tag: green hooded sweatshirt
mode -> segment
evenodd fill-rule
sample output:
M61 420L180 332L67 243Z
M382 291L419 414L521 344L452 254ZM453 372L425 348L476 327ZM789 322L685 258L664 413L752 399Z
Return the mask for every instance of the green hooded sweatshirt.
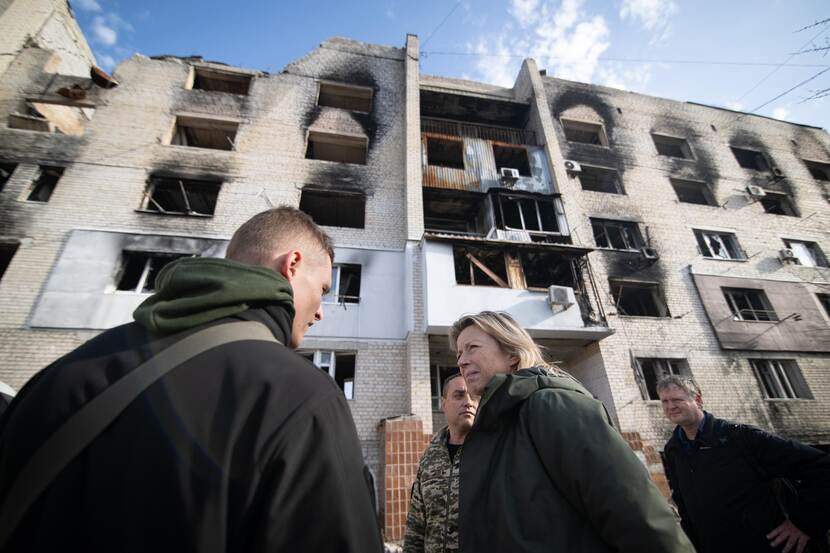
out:
M156 280L156 293L142 303L134 312L134 319L154 334L171 334L213 321L238 314L255 306L268 305L277 305L285 309L290 317L294 316L293 293L289 282L285 277L265 267L253 266L225 259L215 258L185 258L167 265L159 274Z

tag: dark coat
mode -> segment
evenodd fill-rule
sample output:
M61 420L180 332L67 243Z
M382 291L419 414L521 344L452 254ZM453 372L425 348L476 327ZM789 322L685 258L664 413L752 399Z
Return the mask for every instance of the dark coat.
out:
M786 519L769 484L774 477L790 478L800 485L801 509L793 509L790 518L797 527L818 539L829 523L828 498L830 494L830 455L797 442L783 439L751 426L736 424L707 414L703 429L687 449L682 446L678 433L683 429L677 428L665 448L666 471L676 504L682 517L682 525L700 553L754 552L773 552L766 535Z
M260 341L243 341L216 347L186 362L149 387L63 471L29 511L13 535L7 551L136 551L218 552L229 551L381 552L380 534L367 485L365 466L353 421L344 396L333 380L305 359L280 344ZM38 373L19 393L0 428L0 498L5 495L13 480L41 443L75 411L150 356L205 325L163 336L152 334L143 326L133 322L103 333ZM294 309L274 301L210 322L207 326L236 319L261 321L281 343L288 343Z
M597 401L575 380L567 376L553 376L540 369L524 369L510 375L497 375L488 386L472 429L465 439L460 482L460 551L474 553L535 552L600 553L615 551L635 553L692 553L692 546L677 523L666 501L650 480L647 470L613 426L601 402Z

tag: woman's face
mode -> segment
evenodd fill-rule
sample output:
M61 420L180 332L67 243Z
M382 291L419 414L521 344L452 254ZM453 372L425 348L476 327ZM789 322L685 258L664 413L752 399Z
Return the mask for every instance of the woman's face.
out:
M464 329L457 338L458 367L465 381L471 395L480 397L490 380L497 374L510 372L518 361L517 357L509 355L503 351L495 339L475 325L471 325Z

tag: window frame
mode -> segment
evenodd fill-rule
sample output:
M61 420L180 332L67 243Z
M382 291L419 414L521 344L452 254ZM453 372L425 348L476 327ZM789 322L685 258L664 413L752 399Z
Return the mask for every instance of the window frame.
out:
M200 114L181 113L175 115L169 137L165 142L167 146L214 151L237 151L237 143L241 122L237 120ZM225 138L229 142L229 147L216 148L203 145L193 145L182 142L181 136L187 137L185 129L191 129L222 132L226 134Z
M830 263L818 243L811 241L795 239L781 238L786 248L791 249L797 252L801 252L801 248L794 248L792 244L799 244L809 254L811 263L804 263L800 256L796 255L796 264L805 267L811 267L826 268L830 267Z
M560 121L566 141L572 143L608 148L610 144L603 124L599 122L574 119L566 117L560 117ZM579 132L596 132L598 143L588 142L578 140L574 140L568 137L568 130Z
M444 380L451 375L459 371L457 366L449 365L442 365L438 363L430 363L431 401L433 413L442 411L440 407L442 396L442 388ZM437 396L435 394L437 390Z
M38 165L38 172L34 179L29 184L24 191L23 196L26 202L38 204L44 204L49 203L57 187L64 175L66 170L66 166ZM48 192L44 200L35 198L40 186L44 186L48 188ZM56 172L58 175L50 175L56 179L51 185L45 182L49 172Z
M360 293L360 286L362 283L362 267L360 264L346 263L335 263L332 267L332 285L328 293L322 296L322 303L327 304L359 304L361 296ZM344 296L340 294L341 285L341 281L343 277L343 268L346 267L357 271L359 283L358 288L358 296Z
M641 356L634 356L634 364L635 378L640 389L642 399L645 401L660 401L659 395L657 394L656 385L662 377L673 375L692 377L687 358L675 357ZM659 375L655 371L655 380L650 386L643 367L643 361L650 361L656 363ZM654 398L651 393L654 388Z
M794 359L751 358L749 362L760 388L761 393L765 400L813 400L814 396L805 380L801 371Z
M658 155L675 159L695 160L695 156L687 139L679 137L657 133L650 133ZM683 155L681 156L677 156L661 152L660 147L661 145L666 146L677 146Z
M366 195L358 192L338 191L307 186L302 188L300 192L299 209L311 217L317 225L335 228L341 228L366 229L366 215L367 199ZM328 224L333 221L327 218L321 219L319 215L315 216L316 210L313 214L308 203L304 203L304 196L307 202L312 201L325 201L332 198L346 202L359 202L362 208L359 216L355 221L356 225L343 225L344 220L335 213L334 224ZM343 206L342 209L351 209L355 206Z
M431 167L439 167L443 169L447 169L461 171L466 171L466 157L464 154L464 138L453 138L440 136L424 135L424 144L426 159L426 166ZM430 162L430 141L439 142L443 142L452 143L460 148L461 158L460 166L457 164L438 164Z
M645 242L639 229L639 224L635 222L620 220L598 218L590 217L589 219L597 248L605 250L616 251L639 252L641 248L645 246ZM608 226L616 226L620 228L620 236L625 244L630 247L625 248L618 248L614 247L607 229ZM603 232L607 239L608 246L600 245L596 229L597 224L602 226Z
M647 282L610 278L609 283L611 290L611 297L614 302L614 307L619 317L631 317L655 319L660 319L671 318L670 309L665 299L661 285L655 282ZM623 313L620 307L623 289L633 289L646 290L650 293L657 315L629 314Z
M743 322L776 323L780 320L777 314L763 289L757 289L726 287L722 287L721 290L732 315L732 320L738 322ZM740 308L737 298L741 294L749 308ZM753 302L762 307L760 308L752 306ZM745 312L751 314L753 318L748 318ZM753 299L751 295L757 296ZM765 314L762 317L759 313Z
M697 246L701 254L705 259L725 261L746 261L747 257L737 238L736 234L732 232L701 229L693 229ZM708 241L703 240L708 236L716 237L722 251L726 252L729 256L719 256L715 255ZM737 256L733 256L729 249L733 249Z
M0 281L1 283L4 276L20 248L20 243L17 241L0 241L0 260Z
M556 203L553 198L540 199L535 197L518 194L503 193L498 195L498 204L503 230L523 231L530 234L545 235L561 235L556 207ZM522 228L508 226L504 211L504 201L513 201L517 207ZM524 201L532 201L539 230L528 229L525 220L525 215L520 203L518 203ZM544 230L543 222L540 207L540 201L549 202L550 204L553 217L552 221L555 226L555 230Z
M6 159L0 159L0 192L2 192L7 184L12 178L19 167L19 163L5 160ZM5 177L2 176L2 173L6 173Z
M791 195L786 193L767 190L765 190L765 195L757 200L760 203L765 213L774 215L798 217L799 216L795 204ZM766 202L772 199L778 201L782 209L783 213L777 213L768 209Z
M153 269L151 263L154 259L167 258L172 258L160 268L156 268L156 275L168 264L185 257L194 257L198 255L194 254L171 252L147 251L142 250L124 249L119 256L119 261L112 286L113 292L117 294L144 295L155 293L156 288L144 290L145 286L150 273ZM127 264L127 259L125 255L142 255L146 256L141 274L134 288L128 289L123 289L119 288L121 282L125 275Z
M694 205L703 205L713 207L719 207L711 188L707 182L672 177L668 177L673 190L679 202L682 203ZM688 188L697 187L701 193L705 201L704 203L687 201L683 200L678 192L678 187L684 187Z
M186 90L200 90L206 92L216 92L222 94L233 94L241 96L249 96L252 85L255 78L254 74L231 70L220 69L195 64L191 66L191 72L185 87ZM244 86L244 92L234 92L209 88L197 87L197 82L200 78L203 79L233 82Z
M182 176L165 176L156 175L148 177L140 208L136 210L145 213L149 213L170 216L182 216L198 218L210 218L214 216L218 205L218 201L221 190L224 183L220 180L194 179ZM196 212L191 209L187 211L169 211L164 209L153 197L153 196L160 181L178 181L184 202L187 207L190 207L190 200L188 196L188 191L185 184L200 187L216 187L215 196L213 202L213 211L209 213ZM159 208L154 210L149 206L153 203Z
M588 164L580 163L582 170L578 175L580 186L583 191L587 191L610 194L626 195L626 194L619 171L616 169ZM586 167L590 172L592 171L613 173L615 177L614 182L616 191L611 191L601 190L594 188L586 188L583 181L583 177L586 172Z
M315 102L317 106L326 107L359 113L371 113L374 106L374 96L375 92L372 87L357 85L326 80L320 80L317 84L317 92ZM359 109L334 105L331 103L321 103L321 99L330 96L337 96L355 98L366 101L368 105L367 109ZM353 91L356 94L348 94Z
M729 145L730 148L736 161L741 168L759 172L772 172L773 165L771 161L763 151L742 147ZM752 167L744 165L739 156L739 151L741 156L747 153L756 155L755 160L759 160L763 162L764 167L758 167L758 163L755 163Z
M338 385L347 401L351 401L355 399L356 378L357 370L357 351L343 350L316 349L314 350L301 350L297 352L308 359L308 354L312 354L311 362L317 367L327 373L336 383L337 381L337 355L346 356L354 356L354 373L351 379L344 379L344 385L342 388ZM323 354L330 354L330 361L326 362L322 362ZM347 392L347 383L352 385L348 389L350 393Z

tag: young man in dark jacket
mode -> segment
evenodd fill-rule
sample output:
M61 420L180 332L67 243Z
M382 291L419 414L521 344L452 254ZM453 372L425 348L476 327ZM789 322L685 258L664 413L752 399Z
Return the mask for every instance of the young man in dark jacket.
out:
M700 390L692 378L668 376L656 385L667 418L677 425L665 448L665 465L673 499L680 512L683 526L699 553L744 552L748 553L780 551L802 553L810 545L810 551L824 551L822 542L830 520L830 455L795 441L785 440L756 428L716 418L703 410ZM774 478L789 478L798 488L798 498L787 505L780 505L771 485Z
M236 232L228 247L227 259L191 258L172 263L159 274L155 294L135 311L135 322L106 331L41 371L23 388L5 416L0 431L0 503L41 444L80 408L155 354L203 328L234 320L259 321L280 343L250 339L218 346L187 360L146 389L49 484L15 528L3 551L190 551L381 552L382 546L355 427L342 393L328 376L291 350L299 346L308 327L322 318L321 297L331 285L332 250L329 239L304 213L283 206L254 216Z

